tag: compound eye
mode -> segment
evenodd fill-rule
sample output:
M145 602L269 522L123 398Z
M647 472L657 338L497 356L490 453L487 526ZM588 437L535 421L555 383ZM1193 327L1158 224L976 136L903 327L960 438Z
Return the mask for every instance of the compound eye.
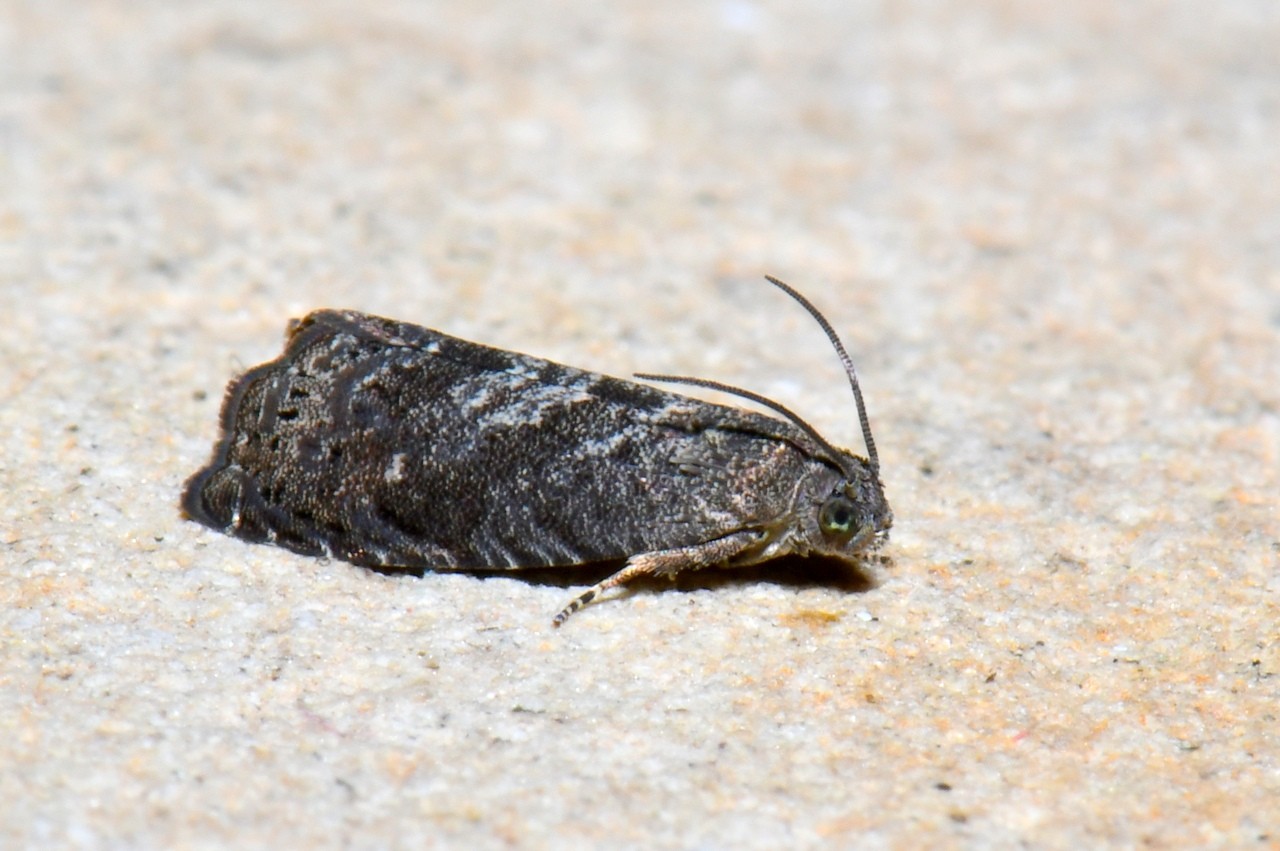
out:
M840 538L849 538L855 530L856 519L857 515L854 503L845 496L837 494L830 497L822 504L819 514L819 524L823 533L830 536Z

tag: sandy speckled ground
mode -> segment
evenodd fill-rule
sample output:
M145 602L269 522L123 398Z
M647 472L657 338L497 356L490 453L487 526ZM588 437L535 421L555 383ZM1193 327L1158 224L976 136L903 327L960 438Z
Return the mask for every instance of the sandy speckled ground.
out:
M558 3L138 2L0 2L0 792L3 847L566 847L571 848L1280 847L1280 270L1280 13L1272 2L1067 4L1052 11L1001 3ZM870 585L783 569L649 587L585 610L558 631L548 621L577 586L534 578L388 577L226 538L179 517L180 484L208 458L226 380L277 353L286 320L317 306L353 307L602 371L691 373L750 387L799 410L834 441L860 449L851 400L836 360L806 315L759 279L769 272L796 283L829 313L859 365L898 524Z

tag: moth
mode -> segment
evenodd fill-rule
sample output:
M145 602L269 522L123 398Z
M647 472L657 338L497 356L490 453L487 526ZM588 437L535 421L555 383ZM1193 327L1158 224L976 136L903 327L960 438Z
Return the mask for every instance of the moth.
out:
M756 564L788 554L833 558L856 565L885 542L894 519L881 483L877 453L853 363L830 323L802 294L776 278L767 277L817 320L841 360L852 388L867 456L838 449L784 405L751 391L696 377L637 374L642 380L699 386L746 398L782 417L710 403L657 388L455 338L427 328L352 311L318 310L290 324L283 354L230 382L221 413L221 434L210 463L187 481L181 505L188 517L230 536L373 567L455 571L577 566L613 560L621 569L574 597L553 619L556 626L605 592L642 576L670 577L685 571Z

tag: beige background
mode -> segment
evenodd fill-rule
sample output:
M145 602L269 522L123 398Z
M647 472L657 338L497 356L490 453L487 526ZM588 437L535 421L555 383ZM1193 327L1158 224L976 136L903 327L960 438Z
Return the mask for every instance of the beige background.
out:
M68 2L0 2L0 845L11 847L852 847L1280 846L1280 341L1280 9L1271 1L1188 4L779 3ZM861 449L851 401L833 354L804 313L759 280L767 272L792 280L829 313L859 363L898 523L873 588L776 572L650 588L587 609L556 632L548 620L574 589L503 577L388 578L226 538L178 517L180 483L208 458L226 380L278 351L285 321L317 306L355 307L605 372L687 372L752 387L801 411L834 441Z

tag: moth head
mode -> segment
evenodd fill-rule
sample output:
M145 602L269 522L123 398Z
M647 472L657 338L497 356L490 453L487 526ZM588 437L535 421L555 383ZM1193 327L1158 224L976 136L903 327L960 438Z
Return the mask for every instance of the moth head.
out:
M841 482L814 503L816 535L817 540L812 541L812 549L843 555L854 555L877 549L887 540L893 517L878 477L867 467L859 465L854 476Z
M865 459L835 447L803 419L780 403L754 392L715 381L691 377L638 374L640 378L705 387L745 398L776 411L797 427L813 442L813 449L807 451L815 461L817 473L795 491L800 500L791 507L801 514L788 514L785 534L775 527L767 537L768 543L754 558L767 558L790 552L850 558L879 547L887 540L893 519L879 476L879 459L860 387L853 364L832 325L811 302L789 285L770 275L767 280L799 303L820 325L844 366L854 398L867 455ZM811 514L804 512L808 505L816 506Z

